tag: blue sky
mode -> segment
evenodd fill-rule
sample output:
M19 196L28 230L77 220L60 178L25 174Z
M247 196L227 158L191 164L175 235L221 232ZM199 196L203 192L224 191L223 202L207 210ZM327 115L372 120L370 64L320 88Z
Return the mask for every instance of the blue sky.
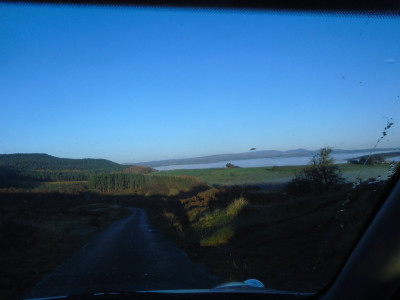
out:
M6 6L0 5L0 153L46 153L60 157L81 158L104 158L122 163L248 151L248 148L285 150L298 148L317 149L324 146L345 149L370 148L374 146L389 118L393 118L394 125L378 147L400 147L399 117L400 105L400 20L346 17L334 17L231 12L118 8Z

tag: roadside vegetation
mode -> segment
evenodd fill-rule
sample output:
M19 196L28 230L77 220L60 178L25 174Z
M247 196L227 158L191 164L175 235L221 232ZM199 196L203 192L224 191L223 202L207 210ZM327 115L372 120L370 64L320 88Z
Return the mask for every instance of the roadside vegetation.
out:
M338 185L335 190L327 192L307 192L300 196L283 190L265 193L256 188L249 187L243 188L237 186L209 189L189 198L181 199L167 199L160 203L143 203L152 220L196 261L205 265L210 272L228 281L244 280L250 278L259 278L269 287L287 290L316 291L324 287L340 268L349 252L360 234L366 221L373 215L374 211L380 204L380 196L385 186L384 182L372 183L365 182L355 189L349 184Z

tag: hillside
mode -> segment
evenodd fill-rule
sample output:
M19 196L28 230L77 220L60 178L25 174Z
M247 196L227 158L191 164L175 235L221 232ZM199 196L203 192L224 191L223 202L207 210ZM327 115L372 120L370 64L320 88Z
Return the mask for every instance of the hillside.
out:
M50 170L55 171L64 170L87 171L94 171L98 172L103 171L120 171L128 167L127 166L121 165L105 159L76 159L60 158L45 154L2 154L0 157L0 166L1 166L23 170L38 170L43 171Z

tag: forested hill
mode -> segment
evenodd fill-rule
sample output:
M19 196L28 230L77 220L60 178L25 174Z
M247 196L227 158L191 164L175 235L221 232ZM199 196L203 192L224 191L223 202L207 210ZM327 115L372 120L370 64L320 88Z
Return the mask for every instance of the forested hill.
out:
M45 154L0 154L0 166L1 166L23 170L37 170L43 171L50 170L54 171L59 170L94 171L97 172L120 171L128 167L125 165L121 165L105 159L76 159L60 158Z

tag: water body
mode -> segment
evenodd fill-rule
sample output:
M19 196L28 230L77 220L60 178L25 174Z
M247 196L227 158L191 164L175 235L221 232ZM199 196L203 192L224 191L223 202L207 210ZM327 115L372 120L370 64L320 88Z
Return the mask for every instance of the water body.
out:
M154 168L161 171L163 170L186 169L195 169L218 168L225 168L227 163L231 163L242 168L255 167L278 166L292 166L305 165L309 163L313 156L297 156L295 157L278 157L262 158L254 159L238 160L224 161L202 164L196 164L174 165L167 166L155 167ZM346 163L348 159L352 159L353 158L371 154L370 152L361 152L357 153L347 153L331 154L336 163ZM400 156L389 158L389 160L394 161L400 161ZM393 151L384 151L379 153L384 153L391 152ZM378 154L377 151L372 154Z

